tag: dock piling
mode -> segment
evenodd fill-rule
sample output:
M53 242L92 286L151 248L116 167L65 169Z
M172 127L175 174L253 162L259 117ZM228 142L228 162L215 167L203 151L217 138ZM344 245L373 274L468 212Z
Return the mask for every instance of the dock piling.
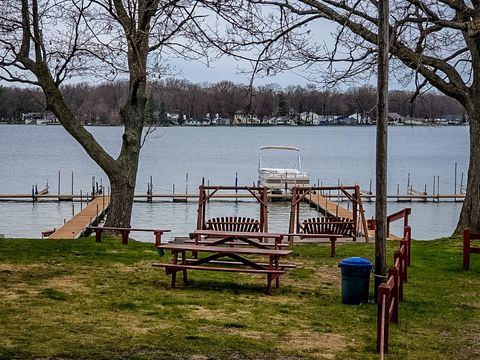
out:
M454 169L454 195L458 194L457 193L457 162L455 162ZM456 195L454 198L454 202L458 201L457 200Z

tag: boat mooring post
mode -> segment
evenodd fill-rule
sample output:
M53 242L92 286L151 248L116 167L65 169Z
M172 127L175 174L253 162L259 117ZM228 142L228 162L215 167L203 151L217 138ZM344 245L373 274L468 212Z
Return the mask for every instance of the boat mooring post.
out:
M235 192L236 196L238 193L238 172L236 172L235 175ZM235 202L237 205L238 201L238 196L237 196L235 198Z
M80 210L84 209L83 208L83 198L82 189L80 189L80 208L81 206Z
M462 171L461 175L460 188L460 193L463 194L463 180L464 174Z
M147 202L148 202L152 203L153 199L153 180L152 176L150 176L149 183L147 183Z
M72 204L72 219L75 215L75 209L73 201Z
M186 176L185 191L185 201L188 201L187 194L188 196L188 184L189 176L188 172L186 172Z
M455 162L454 169L454 202L458 201L457 200L456 196L457 192L457 162Z
M95 176L92 176L92 190L91 195L92 193L92 199L94 198L95 194Z
M435 197L436 189L436 184L435 175L433 175L433 185L432 198L432 202L436 201L435 200L434 195Z
M72 170L71 177L71 193L73 199L74 191L74 173Z
M58 195L60 195L61 177L61 173L59 169L58 171Z
M440 188L439 175L437 175L437 202L439 202Z

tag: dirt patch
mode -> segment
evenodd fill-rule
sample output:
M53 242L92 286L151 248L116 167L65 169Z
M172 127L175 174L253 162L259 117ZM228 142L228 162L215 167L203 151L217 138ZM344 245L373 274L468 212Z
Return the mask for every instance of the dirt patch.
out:
M244 329L212 327L208 327L209 331L212 331L254 339L263 339L267 341L273 341L278 344L279 349L288 352L296 352L308 354L311 357L319 359L334 359L338 353L346 349L348 341L344 336L332 333L323 333L303 331L297 331L282 335L257 331L251 331Z
M141 269L151 267L151 261L140 261L142 262L138 262L131 265L129 265L117 263L111 265L111 269L113 269L116 271L121 271L125 273L136 273Z
M41 286L48 288L52 288L61 291L65 293L70 294L77 292L86 293L90 293L91 291L83 282L82 278L78 276L63 276L57 277L50 279Z
M203 319L211 321L227 321L232 319L232 313L230 312L227 313L225 310L211 309L206 308L201 306L187 306L190 310L187 316L187 319ZM245 317L249 318L253 315L247 311L238 310L234 313L236 318L240 318Z

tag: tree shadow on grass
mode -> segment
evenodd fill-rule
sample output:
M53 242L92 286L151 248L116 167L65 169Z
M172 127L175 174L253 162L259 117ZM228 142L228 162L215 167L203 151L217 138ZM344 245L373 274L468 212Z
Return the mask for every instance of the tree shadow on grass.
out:
M254 295L265 294L267 289L266 280L264 284L259 283L257 284L235 282L235 280L221 280L189 279L187 285L180 281L176 288L187 291L198 291L221 292L226 292L237 295L241 294L248 295ZM291 288L288 286L282 289L283 288L276 289L273 281L272 288L272 295L288 292L291 293Z

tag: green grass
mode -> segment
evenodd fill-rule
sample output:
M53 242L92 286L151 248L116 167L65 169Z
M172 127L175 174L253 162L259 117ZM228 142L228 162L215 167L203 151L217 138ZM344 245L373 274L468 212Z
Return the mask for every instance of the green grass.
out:
M339 244L336 257L329 257L329 245L304 245L296 247L288 260L299 265L282 279L281 286L271 297L264 294L266 283L265 276L216 272L189 272L189 285L183 285L180 274L179 288L169 289L170 280L161 269L150 267L151 261L168 261L169 255L160 258L152 245L132 241L128 246L122 246L117 238L108 238L101 245L89 238L71 241L0 239L0 358L57 358L212 359L378 359L375 351L377 306L372 303L355 306L341 304L339 260L351 256L374 258L374 244ZM389 359L480 359L480 255L472 255L472 268L467 273L461 270L461 243L459 239L445 240L413 243L409 281L405 286L405 301L400 304L400 326L391 325ZM393 253L399 242L389 242L389 264L393 262Z

